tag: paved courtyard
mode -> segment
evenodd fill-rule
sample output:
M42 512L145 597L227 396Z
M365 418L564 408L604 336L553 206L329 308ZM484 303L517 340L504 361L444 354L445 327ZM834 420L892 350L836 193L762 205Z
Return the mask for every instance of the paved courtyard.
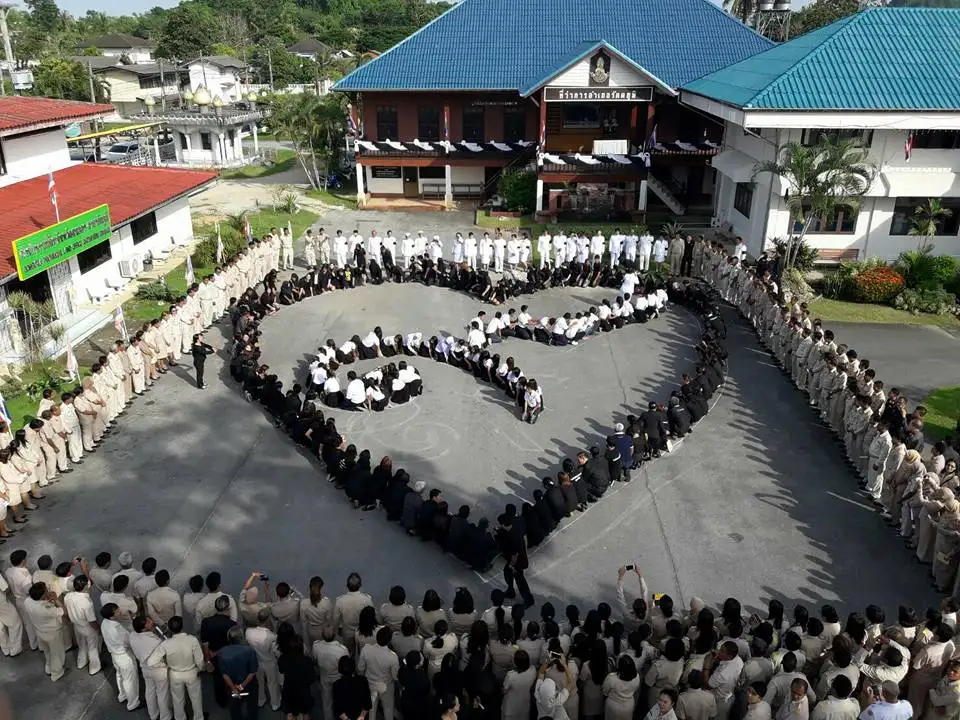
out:
M810 424L808 408L742 326L730 315L730 375L711 412L674 454L650 464L532 552L531 586L538 599L581 602L612 601L617 566L638 561L654 592L668 592L685 605L696 595L715 605L734 594L752 611L776 596L787 604L835 602L843 614L874 602L891 609L904 601L922 608L936 599L924 573L881 519L854 494L855 485L826 433ZM272 426L260 410L244 400L228 378L222 353L208 361L209 390L196 391L183 367L168 376L121 419L120 428L96 454L54 487L23 535L3 546L3 557L16 547L61 558L107 550L155 555L181 588L189 575L218 568L232 594L253 568L305 589L310 575L322 574L332 595L340 592L347 573L357 569L378 601L394 583L404 584L415 601L430 586L449 602L457 585L469 586L482 605L489 590L501 584L497 571L481 577L387 523L379 512L357 512L317 473L315 463ZM597 441L617 421L651 397L662 397L691 362L696 322L685 310L675 308L661 320L562 350L509 341L501 347L546 385L547 412L536 426L523 426L490 389L454 369L419 360L427 391L411 405L377 415L337 416L348 438L447 491L452 506L467 501L491 517L518 494L525 497L538 478L560 458ZM322 339L360 333L379 323L386 330L457 331L478 308L470 299L443 289L391 285L312 299L265 321L266 358L287 384ZM113 718L129 717L115 701L113 673L92 678L74 669L56 685L44 680L40 655L32 653L0 664L0 686L10 692L18 717ZM603 296L603 292L572 289L527 298L536 314L574 309ZM226 340L220 330L208 333L217 348Z

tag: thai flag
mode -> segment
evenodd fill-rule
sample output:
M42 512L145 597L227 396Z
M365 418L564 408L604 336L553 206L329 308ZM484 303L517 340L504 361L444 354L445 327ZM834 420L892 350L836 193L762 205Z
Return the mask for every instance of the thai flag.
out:
M349 131L356 136L358 135L358 127L356 122L352 114L352 111L349 111L347 117Z
M545 146L546 126L545 122L542 123L540 128L539 145L541 152L545 150Z
M647 142L647 149L649 150L657 145L657 125L655 124L651 132L651 134Z
M253 243L253 237L252 228L248 217L244 216L244 234L249 245Z
M114 326L117 331L125 342L128 340L128 335L123 312L121 306L118 306L115 311L114 316Z
M221 235L219 221L216 224L217 241L216 252L216 261L218 264L223 261L224 251L225 250Z
M5 400L2 394L0 394L0 417L9 427L11 424L11 419L9 411ZM12 429L9 430L12 432Z
M909 132L906 140L904 144L904 157L905 161L909 162L912 157L912 152L914 141L914 136L913 131Z
M55 210L58 223L59 221L59 213L58 200L56 190L56 186L53 171L49 169L48 174L48 191L51 203Z
M188 254L186 259L185 272L185 280L188 286L192 285L195 281L195 277L194 270L192 262L192 257Z
M450 140L449 125L449 107L445 106L443 114L444 126L444 140L449 141Z
M79 379L79 369L78 362L74 353L70 340L68 338L66 346L66 369L70 378L75 381Z

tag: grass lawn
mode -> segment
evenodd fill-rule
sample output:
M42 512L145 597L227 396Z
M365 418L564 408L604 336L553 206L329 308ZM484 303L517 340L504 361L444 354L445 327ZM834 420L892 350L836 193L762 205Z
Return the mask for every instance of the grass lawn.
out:
M35 416L43 388L38 385L38 391L34 397L17 388L24 388L45 379L49 376L66 376L65 366L59 360L48 360L42 365L33 365L19 369L21 381L14 386L8 383L4 388L4 397L12 421L13 429L18 429ZM65 382L63 388L74 387L71 382Z
M295 151L286 149L279 149L276 154L276 159L274 163L270 165L252 164L244 166L238 169L224 172L220 175L224 179L239 179L263 177L271 175L288 170L294 167L296 160Z
M307 197L319 200L328 205L338 206L348 209L357 209L356 193L355 189L340 188L335 190L310 189L305 193Z
M864 304L821 298L810 303L811 314L826 321L891 324L926 325L954 328L960 327L960 321L953 315L914 314L883 305Z
M928 412L926 416L924 429L928 435L937 439L943 438L954 433L957 425L957 420L960 415L960 387L947 387L938 389L925 398L922 404L927 407Z

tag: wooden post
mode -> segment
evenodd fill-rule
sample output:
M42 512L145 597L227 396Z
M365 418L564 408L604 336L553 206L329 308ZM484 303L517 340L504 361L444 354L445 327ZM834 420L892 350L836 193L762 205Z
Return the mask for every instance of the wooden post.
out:
M545 93L541 90L540 99L540 104L539 133L538 140L540 147L540 152L546 152L546 108Z

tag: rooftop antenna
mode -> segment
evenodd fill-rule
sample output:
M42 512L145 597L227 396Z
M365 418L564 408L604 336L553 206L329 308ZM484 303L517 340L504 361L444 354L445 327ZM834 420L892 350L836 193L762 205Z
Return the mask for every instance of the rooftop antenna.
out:
M755 17L755 29L761 34L768 38L777 42L783 42L788 39L791 14L791 0L759 0Z

